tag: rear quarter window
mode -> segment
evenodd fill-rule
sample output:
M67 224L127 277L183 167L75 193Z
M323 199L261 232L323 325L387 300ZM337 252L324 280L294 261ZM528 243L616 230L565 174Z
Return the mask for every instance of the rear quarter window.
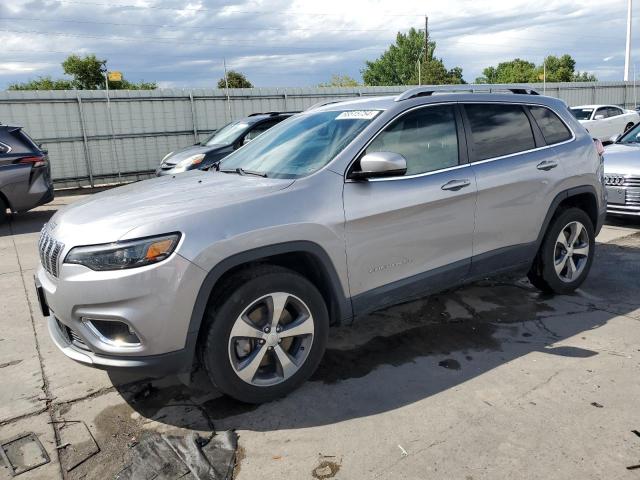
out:
M531 113L539 127L547 144L550 145L566 141L572 138L572 134L564 123L554 112L547 108L543 107L529 107Z
M530 150L536 147L531 125L522 105L500 104L468 104L464 106L470 123L475 161L483 160Z

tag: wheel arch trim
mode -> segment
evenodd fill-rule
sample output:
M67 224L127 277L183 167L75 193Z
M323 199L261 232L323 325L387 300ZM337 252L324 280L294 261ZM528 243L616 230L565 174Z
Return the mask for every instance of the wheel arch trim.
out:
M547 232L552 219L558 210L559 205L569 198L584 194L590 194L598 207L600 207L597 200L598 196L595 187L591 185L584 185L582 186L574 187L558 193L552 202L548 210L536 240L536 250L539 248ZM604 219L599 217L597 224L593 225L596 235L598 234Z
M208 302L218 281L227 273L236 267L278 255L300 253L309 254L315 258L324 269L323 273L327 276L330 293L336 305L328 305L329 311L335 306L336 314L340 321L349 319L353 317L351 301L343 292L338 274L329 256L321 246L311 241L291 241L257 248L241 252L226 258L214 266L207 274L198 292L189 323L186 346L194 355L200 330Z

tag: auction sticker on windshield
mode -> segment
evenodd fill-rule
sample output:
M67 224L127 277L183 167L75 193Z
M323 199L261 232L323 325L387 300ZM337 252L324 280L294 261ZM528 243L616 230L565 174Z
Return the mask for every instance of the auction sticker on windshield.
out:
M345 111L341 113L335 118L336 120L349 119L355 119L370 120L374 118L381 112L378 110L355 110L353 111Z

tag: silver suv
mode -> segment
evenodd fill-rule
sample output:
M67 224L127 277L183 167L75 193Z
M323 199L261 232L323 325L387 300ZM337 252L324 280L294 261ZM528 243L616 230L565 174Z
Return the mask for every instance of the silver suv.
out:
M264 402L284 395L308 379L322 358L331 325L343 324L379 308L504 271L521 271L538 287L548 292L567 293L577 288L587 276L594 256L594 238L601 227L606 209L602 159L591 138L560 100L539 96L525 87L476 85L457 88L419 87L395 97L369 98L317 106L279 124L224 159L217 170L159 178L97 194L60 210L42 230L36 286L53 340L67 356L87 365L108 369L136 369L152 375L186 372L201 364L219 390L244 402Z

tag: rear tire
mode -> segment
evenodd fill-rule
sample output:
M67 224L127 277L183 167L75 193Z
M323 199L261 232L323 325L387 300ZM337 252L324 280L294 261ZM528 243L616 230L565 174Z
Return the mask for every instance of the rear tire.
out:
M7 212L7 208L8 208L3 199L0 196L0 224L2 224L6 221L7 221L9 216Z
M635 125L631 122L626 125L624 130L623 133L625 133L629 130Z
M282 397L298 387L310 377L316 369L324 353L328 337L329 317L324 299L316 287L308 280L296 272L277 266L259 266L233 276L219 289L220 293L207 310L208 329L202 345L202 362L211 381L224 393L238 400L249 403L263 403Z
M559 294L567 294L572 292L584 282L590 270L595 250L595 237L593 224L589 216L581 209L572 207L557 213L552 220L541 245L528 276L531 283L542 291Z

